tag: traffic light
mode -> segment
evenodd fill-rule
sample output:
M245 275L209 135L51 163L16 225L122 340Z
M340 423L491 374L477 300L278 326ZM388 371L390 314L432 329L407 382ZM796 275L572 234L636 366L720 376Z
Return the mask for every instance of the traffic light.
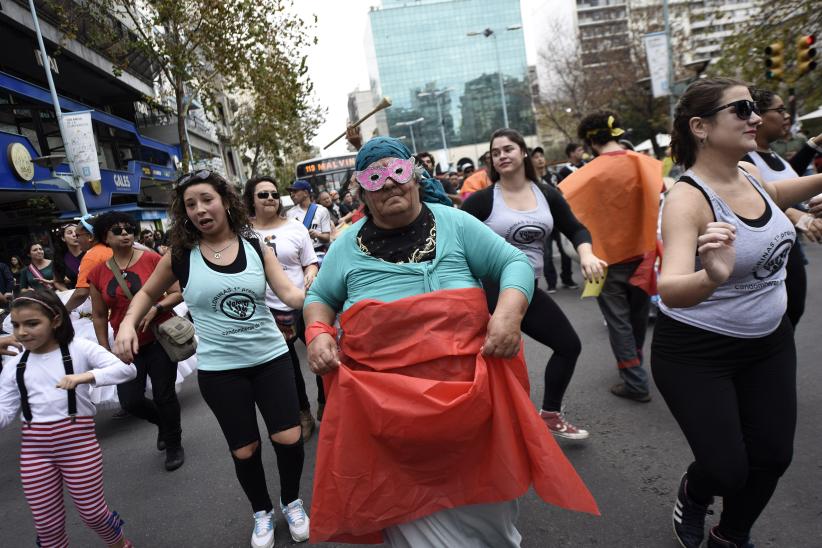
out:
M784 44L780 41L775 41L765 48L764 47L766 72L765 74L767 79L782 79L784 72Z
M816 43L815 35L811 34L812 35L802 35L797 41L796 60L797 76L800 77L814 69L817 64L814 58L816 54L816 49L812 46Z

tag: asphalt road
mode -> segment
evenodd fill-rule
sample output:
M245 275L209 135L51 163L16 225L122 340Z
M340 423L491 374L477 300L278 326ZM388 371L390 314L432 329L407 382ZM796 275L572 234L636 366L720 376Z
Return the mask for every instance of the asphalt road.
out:
M640 404L615 398L607 389L618 379L605 328L595 302L578 298L578 293L561 289L555 297L572 321L583 342L583 351L566 397L566 413L570 420L591 431L591 438L582 442L561 441L561 445L594 495L603 514L599 517L577 514L544 504L530 491L522 500L518 526L524 537L522 547L677 547L671 533L670 515L678 479L692 457L684 439L656 389L652 403ZM111 420L109 410L97 416L97 430L104 451L106 499L126 520L126 531L137 547L247 547L252 525L251 511L237 483L225 443L214 418L199 395L195 378L188 378L180 395L183 412L183 438L188 462L179 470L170 474L163 469L163 455L154 449L155 428L135 419ZM822 393L822 338L822 247L807 249L810 260L807 311L797 332L799 413L794 460L752 533L757 547L822 547ZM19 427L11 426L0 435L0 548L34 547L35 534L30 513L22 495L18 473ZM542 371L551 351L528 339L526 349L532 384L532 400L539 402L542 395ZM71 503L67 500L69 533L73 546L102 546L99 540L81 524ZM310 508L316 436L307 444L302 496ZM278 482L273 450L265 443L263 453L273 500L278 496ZM283 517L278 517L277 546L292 544Z

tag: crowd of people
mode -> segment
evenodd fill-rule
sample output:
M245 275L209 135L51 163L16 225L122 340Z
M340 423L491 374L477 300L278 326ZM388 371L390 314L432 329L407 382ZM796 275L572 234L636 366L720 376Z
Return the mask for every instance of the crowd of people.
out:
M60 249L47 250L39 240L0 269L11 334L0 337L0 351L7 355L0 377L0 428L22 415L21 478L41 546L67 545L63 487L75 502L83 521L109 546L130 546L120 518L103 497L102 458L94 430L95 390L116 384L117 400L126 412L157 426L156 448L165 452L165 469L172 472L185 464L180 407L175 390L178 368L159 328L182 311L195 325L198 388L220 427L239 483L253 514L251 547L270 548L274 543L275 507L284 515L293 541L387 542L390 546L520 546L516 501L531 485L543 501L576 511L599 513L595 501L553 437L583 440L594 434L566 415L565 396L584 342L554 297L558 283L576 290L575 273L597 297L620 380L609 392L637 403L649 402L653 381L694 453L681 478L671 515L675 537L685 548L751 548L751 530L791 461L796 418L796 356L793 333L803 313L806 288L805 260L797 236L822 241L822 174L813 174L812 162L822 151L822 134L785 160L769 146L785 136L787 112L780 96L728 78L704 78L688 86L675 110L669 164L634 151L616 112L595 112L580 120L576 141L564 149L568 161L556 175L547 168L544 148L530 148L516 129L497 129L476 168L470 158L439 174L431 153L413 154L397 139L376 136L364 144L348 136L359 152L348 184L316 193L310 181L296 180L284 188L270 175L249 180L241 194L216 172L204 170L182 175L175 184L168 233L143 230L126 213L107 213L59 228ZM550 349L538 410L531 403L521 333ZM320 422L311 518L300 497L305 448ZM262 462L258 412L275 455L280 479L278 505L273 503ZM306 346L308 367L316 377L318 401L313 413L296 345ZM659 301L649 362L643 353L653 297ZM722 497L720 523L706 531L705 520L716 497ZM91 319L93 331L74 333L82 314ZM280 189L287 191L294 205L286 211Z

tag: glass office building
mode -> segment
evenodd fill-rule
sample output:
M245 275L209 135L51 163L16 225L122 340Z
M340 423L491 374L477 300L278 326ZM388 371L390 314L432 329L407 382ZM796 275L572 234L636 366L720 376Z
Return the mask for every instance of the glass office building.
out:
M448 147L486 142L494 130L504 126L499 74L503 76L505 101L510 126L527 135L535 133L534 120L527 71L524 36L521 28L507 29L521 26L520 0L383 0L381 8L373 8L369 13L369 26L366 37L371 85L375 95L389 96L394 105L386 111L390 135L409 136L409 127L395 124L425 118L413 127L417 150L443 149L443 133ZM443 127L439 125L441 112Z

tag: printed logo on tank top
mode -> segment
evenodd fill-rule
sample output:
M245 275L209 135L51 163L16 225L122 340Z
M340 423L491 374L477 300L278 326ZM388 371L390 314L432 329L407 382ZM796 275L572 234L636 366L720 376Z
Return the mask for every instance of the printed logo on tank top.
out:
M211 303L213 311L220 312L229 318L235 320L245 321L253 317L256 310L256 304L253 293L249 289L241 287L232 287L224 290L220 292L212 299Z
M539 226L528 224L514 225L508 235L508 238L512 241L521 244L531 244L535 242L541 242L545 239L546 233L545 229Z
M779 272L787 262L788 256L792 247L795 234L793 231L784 231L776 236L762 253L754 268L751 276L759 281L739 284L735 284L734 288L740 290L746 290L753 291L764 287L783 284L783 280L767 280Z

